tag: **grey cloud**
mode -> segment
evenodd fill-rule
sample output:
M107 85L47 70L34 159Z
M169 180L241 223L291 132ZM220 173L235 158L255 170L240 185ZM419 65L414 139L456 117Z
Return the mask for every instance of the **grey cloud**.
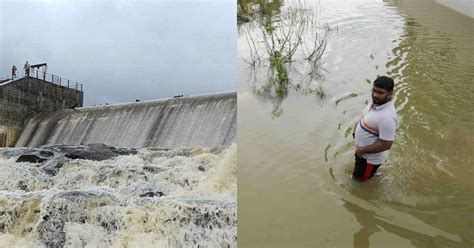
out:
M48 62L48 72L84 83L86 99L85 105L133 101L137 99L153 99L170 97L174 95L185 94L191 95L236 90L236 41L237 37L235 14L236 7L234 1L204 1L106 2L97 3L87 2L76 3L72 2L11 2L1 1L0 6L0 76L7 76L13 63L21 69L26 59L31 63Z

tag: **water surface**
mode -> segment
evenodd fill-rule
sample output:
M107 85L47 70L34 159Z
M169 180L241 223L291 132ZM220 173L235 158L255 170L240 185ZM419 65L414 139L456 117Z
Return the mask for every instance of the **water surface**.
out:
M217 247L236 247L236 143L229 147L203 148L199 147L167 149L143 148L133 155L124 155L100 161L64 158L54 148L54 157L42 163L15 162L21 154L32 152L34 148L16 148L0 149L0 243L4 247L189 247L194 246Z
M328 37L326 50L319 64L320 77L308 77L311 70L306 63L296 61L287 66L290 77L288 94L260 96L257 90L269 82L265 63L254 70L243 60L248 59L249 50L244 31L252 22L241 23L238 44L239 67L238 126L239 151L238 156L238 185L239 247L377 247L390 245L397 247L472 247L474 240L474 185L473 180L474 120L474 87L472 80L474 73L474 20L434 2L420 1L336 1L307 2L308 6L317 10L321 25L328 24L332 30ZM395 104L399 119L396 139L388 160L379 170L381 174L364 184L351 180L354 151L351 130L370 98L371 83L379 75L388 75L396 79ZM324 95L298 91L297 83L307 88L323 89ZM279 9L283 12L294 3L285 1Z

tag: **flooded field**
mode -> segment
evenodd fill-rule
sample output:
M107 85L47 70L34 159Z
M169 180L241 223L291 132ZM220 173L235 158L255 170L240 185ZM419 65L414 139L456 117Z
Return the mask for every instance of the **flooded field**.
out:
M402 1L307 1L303 4L293 1L274 1L271 6L252 5L251 0L241 5L238 47L239 69L238 122L238 217L239 247L472 247L474 240L474 180L474 162L472 154L474 150L474 84L474 20L429 0ZM370 98L371 83L379 75L388 75L395 79L395 103L399 120L395 141L387 162L382 165L377 176L363 184L351 180L354 151L351 130ZM327 31L323 54L319 60L307 59L311 48L295 51L291 62L282 64L282 69L275 65L275 57L268 53L268 32L288 24L298 26L288 15L295 9L305 9L298 14L312 12L309 24L314 26L304 29L300 36L306 41L312 39L323 43ZM259 8L265 10L254 15L248 13ZM266 18L257 18L262 13Z
M118 149L101 145L81 146L50 146L39 148L0 148L0 243L4 247L189 247L193 246L210 247L235 247L237 242L236 217L236 143L229 147L157 149L153 148L133 149Z

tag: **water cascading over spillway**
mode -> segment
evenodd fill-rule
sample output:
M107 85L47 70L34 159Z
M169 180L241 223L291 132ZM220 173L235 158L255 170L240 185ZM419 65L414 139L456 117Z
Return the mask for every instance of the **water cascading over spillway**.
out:
M236 166L237 148L235 139L236 131L236 93L220 93L210 95L64 110L36 116L28 122L15 148L0 148L0 225L0 243L2 247L214 247L236 247L237 237Z
M139 148L148 147L157 147L172 148L185 146L190 147L200 146L204 147L227 146L234 142L236 130L236 93L221 93L217 94L151 101L63 110L48 114L37 115L29 121L15 147L37 147L51 144L74 145L97 143L102 143L117 147Z

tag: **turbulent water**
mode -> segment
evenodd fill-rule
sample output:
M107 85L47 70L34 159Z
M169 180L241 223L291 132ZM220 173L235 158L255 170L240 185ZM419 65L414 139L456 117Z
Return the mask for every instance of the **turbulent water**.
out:
M257 89L268 90L268 64L258 65L254 71L244 60L248 60L250 51L245 33L251 22L242 24L238 43L239 55L238 138L240 147L238 156L239 246L248 247L472 247L474 243L474 172L472 152L474 148L474 101L474 87L472 79L474 75L474 20L429 0L403 1L375 1L306 1L308 6L316 10L321 24L328 24L332 30L328 37L326 50L319 64L320 77L310 78L312 67L304 61L296 60L287 65L290 81L286 95L275 92L262 96ZM354 152L353 141L350 133L362 110L370 100L371 83L378 75L387 75L396 79L395 104L399 119L396 138L387 162L380 167L378 176L363 184L351 180ZM314 94L301 91L299 86L320 89L323 93ZM285 1L280 9L283 14L295 1Z
M20 155L39 151L32 148L13 148L0 150L0 227L0 243L2 247L187 247L236 247L236 143L229 147L158 149L146 148L138 150L133 154L116 156L99 161L64 155L63 148L51 146L41 149L53 152L54 156L40 163L16 162ZM68 151L81 150L85 147L68 147Z

